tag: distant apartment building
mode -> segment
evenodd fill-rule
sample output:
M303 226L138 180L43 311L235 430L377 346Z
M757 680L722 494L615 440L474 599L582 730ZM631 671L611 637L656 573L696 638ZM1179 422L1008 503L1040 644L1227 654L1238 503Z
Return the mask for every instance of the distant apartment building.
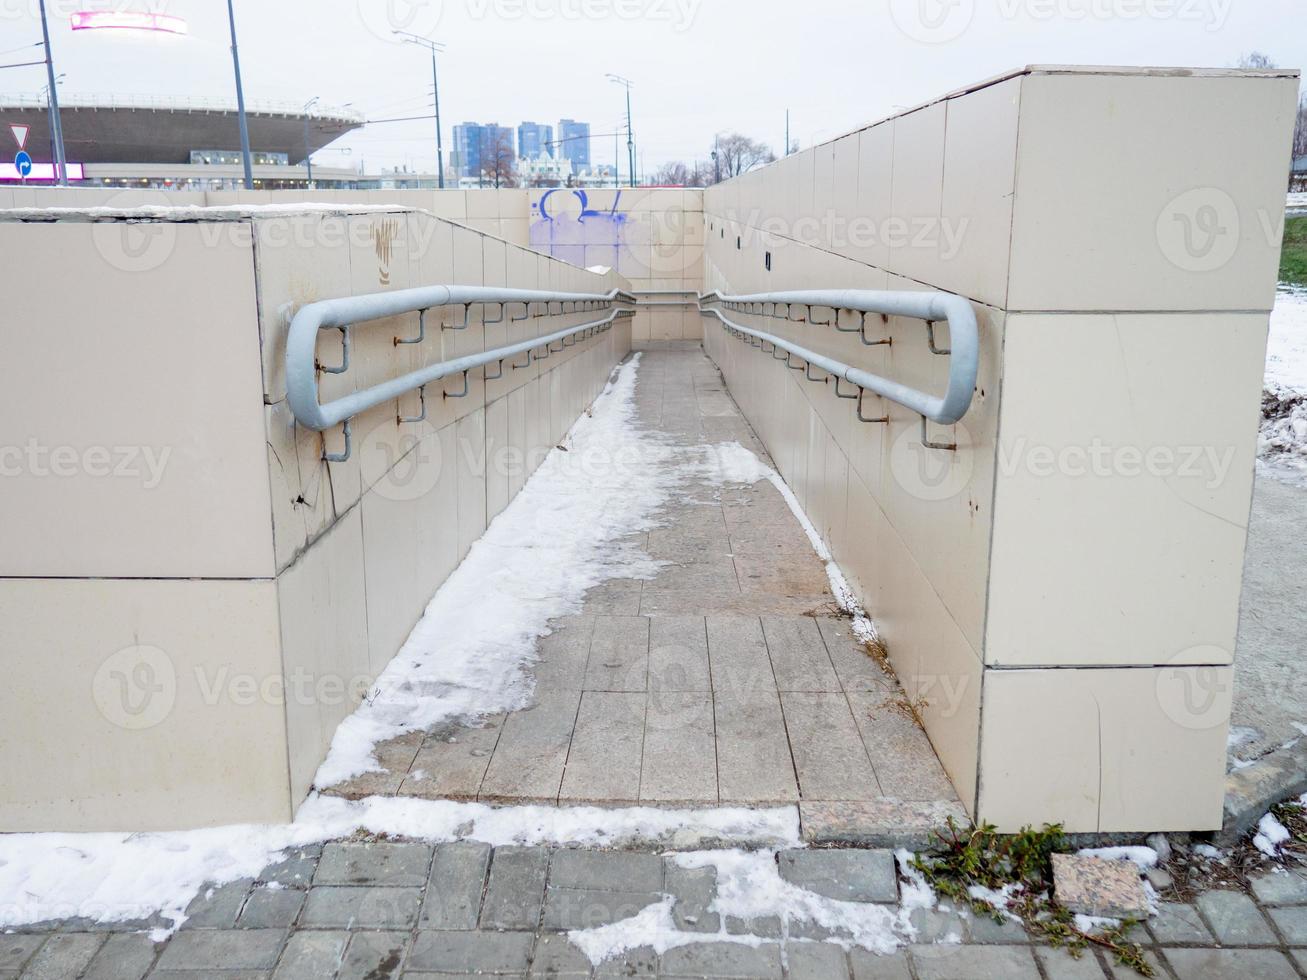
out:
M544 154L551 157L555 156L554 126L527 121L523 121L517 128L517 154L519 158L534 160Z
M509 127L500 126L496 123L482 124L474 122L465 122L454 127L454 145L451 155L450 165L458 177L478 177L485 165L493 161L497 147L507 147L511 155L513 148L513 130Z
M559 155L571 163L573 174L589 169L591 161L590 150L590 124L568 119L561 119L558 125Z

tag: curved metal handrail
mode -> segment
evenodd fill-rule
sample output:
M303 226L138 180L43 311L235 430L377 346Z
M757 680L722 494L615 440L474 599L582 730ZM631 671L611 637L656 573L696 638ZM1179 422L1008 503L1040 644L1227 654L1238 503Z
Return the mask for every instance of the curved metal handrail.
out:
M957 295L940 292L853 290L805 290L728 296L713 290L700 296L701 314L715 314L727 327L773 345L831 375L896 402L941 425L954 424L966 414L974 394L978 365L978 340L975 316L969 301ZM934 346L933 329L928 336L932 352L950 355L950 369L945 395L936 396L821 355L782 338L731 321L717 309L705 308L702 304L719 302L733 308L750 304L785 306L788 319L790 306L816 307L919 318L930 324L944 319L950 327L950 347L944 351Z
M584 331L603 332L619 315L630 315L630 309L614 309L606 317L506 346L434 364L321 404L319 400L316 354L317 336L321 330L338 329L344 334L342 365L322 370L338 374L349 368L349 329L355 325L436 307L479 304L499 305L545 303L573 304L576 309L620 302L635 305L634 297L618 288L605 293L576 293L552 291L441 285L326 300L308 304L298 311L290 324L285 353L287 400L298 423L319 432L345 422L348 448L348 422L353 416L437 380L559 342Z

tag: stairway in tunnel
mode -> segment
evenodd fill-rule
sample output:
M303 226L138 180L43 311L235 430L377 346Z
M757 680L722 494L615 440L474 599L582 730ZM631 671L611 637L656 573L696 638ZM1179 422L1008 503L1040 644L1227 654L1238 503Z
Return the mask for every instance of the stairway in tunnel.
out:
M659 526L630 541L664 564L650 580L612 579L587 593L581 613L551 622L553 632L539 641L531 705L478 723L410 733L377 746L380 768L323 790L353 799L373 795L515 803L686 805L889 802L957 807L954 790L893 676L886 672L857 637L832 594L826 569L782 494L771 482L722 485L692 481L656 515ZM697 343L685 342L643 351L636 379L637 423L672 445L691 446L737 441L770 465L765 450L730 396L717 369Z

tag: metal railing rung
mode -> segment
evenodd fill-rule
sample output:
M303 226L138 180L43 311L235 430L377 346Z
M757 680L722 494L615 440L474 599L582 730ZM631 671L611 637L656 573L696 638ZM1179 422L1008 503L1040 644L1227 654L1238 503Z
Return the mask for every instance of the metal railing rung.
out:
M285 354L287 398L297 423L318 432L345 423L345 452L323 456L330 461L345 461L350 453L349 419L369 409L418 389L422 414L411 418L396 415L399 421L420 421L426 415L425 385L460 372L464 376L462 392L444 392L445 399L466 396L468 371L495 363L499 374L487 375L489 381L503 376L503 363L525 353L529 364L533 350L574 346L580 334L589 337L610 329L618 317L632 315L636 297L617 288L607 293L582 293L462 286L433 286L320 301L301 307L290 325ZM406 340L395 337L396 343L415 342L424 336L425 311L435 307L463 305L489 304L502 305L543 303L545 310L570 304L576 309L624 304L603 317L513 344L448 360L419 369L323 403L319 401L318 372L341 373L349 367L350 333L375 321L412 312L420 312L420 337ZM340 330L344 335L343 364L325 368L316 361L317 337L322 330Z
M868 391L907 407L922 417L922 444L935 449L956 450L956 444L936 442L928 438L927 419L942 425L955 424L969 409L975 389L978 366L978 336L976 320L970 303L960 296L939 292L849 290L808 290L730 296L714 291L700 296L700 314L716 316L728 332L764 350L770 344L772 356L797 370L802 369L808 381L827 383L834 376L836 396L857 399L857 417L864 422L888 422L888 416L868 417L863 414L862 395ZM865 313L916 318L926 321L929 352L950 357L948 382L944 396L936 396L830 358L778 336L737 323L710 303L754 315L765 315L770 304L771 316L811 327L830 326L841 332L857 332L862 343L868 346L891 342L866 340ZM950 347L937 348L934 327L938 321L948 321ZM862 314L858 328L840 328L839 315L843 309ZM832 310L831 320L812 319L812 307ZM859 389L856 395L843 393L840 388L841 379ZM803 307L807 315L797 320L793 317L794 307ZM796 367L790 360L795 356L802 362ZM827 376L813 376L813 367Z

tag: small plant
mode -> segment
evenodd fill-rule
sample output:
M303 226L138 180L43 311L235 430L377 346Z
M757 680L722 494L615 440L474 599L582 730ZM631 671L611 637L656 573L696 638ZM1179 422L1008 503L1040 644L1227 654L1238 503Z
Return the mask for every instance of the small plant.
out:
M1020 918L1031 932L1043 936L1051 945L1065 948L1077 959L1091 942L1112 952L1117 962L1151 978L1153 972L1138 944L1129 942L1126 935L1138 922L1129 918L1096 933L1079 929L1072 913L1051 897L1053 884L1052 855L1070 850L1069 842L1060 825L1045 825L1040 831L1026 826L1015 835L1000 835L990 823L971 828L960 827L949 817L946 832L933 834L938 846L937 853L914 856L913 865L939 894L1002 923L1010 914Z
M1301 861L1307 854L1307 806L1295 799L1272 805L1271 812L1290 833L1290 839L1280 846L1282 853L1287 852L1293 857Z
M866 652L877 665L898 687L900 693L886 701L881 707L901 713L924 731L926 727L922 715L930 703L922 694L911 700L904 691L900 680L889 658L886 647L876 636L863 642Z

